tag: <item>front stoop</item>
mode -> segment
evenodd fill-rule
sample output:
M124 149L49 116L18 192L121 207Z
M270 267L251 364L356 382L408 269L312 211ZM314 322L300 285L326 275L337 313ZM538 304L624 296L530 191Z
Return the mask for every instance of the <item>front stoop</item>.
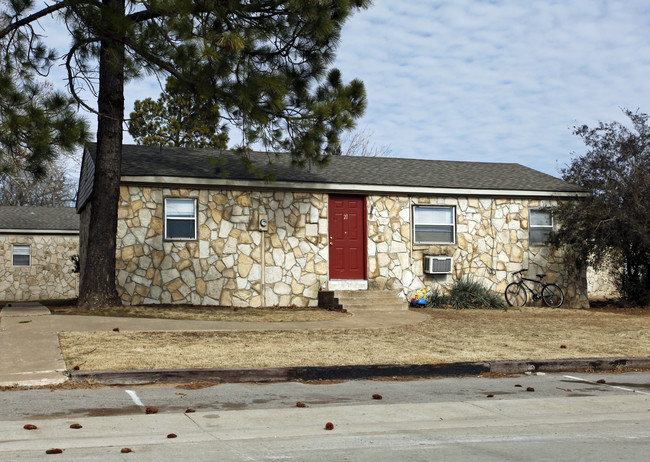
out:
M383 290L335 290L334 296L342 307L348 311L352 312L367 311L403 311L408 310L408 306L407 302L400 298L398 294L394 292Z

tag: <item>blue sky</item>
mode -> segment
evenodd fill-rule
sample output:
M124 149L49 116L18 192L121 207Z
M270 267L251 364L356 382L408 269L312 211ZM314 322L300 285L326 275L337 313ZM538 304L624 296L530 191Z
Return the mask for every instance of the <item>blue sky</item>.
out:
M344 78L359 77L367 87L369 105L360 125L374 132L373 141L380 145L391 145L392 156L472 161L515 162L558 176L559 168L570 161L572 152L585 152L581 140L572 134L572 127L579 124L595 125L598 121L625 120L620 107L650 112L650 1L565 0L561 1L519 0L490 1L468 0L441 1L413 0L403 2L376 0L372 8L357 14L345 27L336 64L342 70Z
M650 3L646 0L452 0L375 0L373 7L354 15L344 28L335 66L341 69L344 79L360 78L365 83L368 95L368 108L358 127L372 134L372 142L378 146L389 146L393 157L520 163L559 177L559 168L570 161L572 152L583 153L583 144L572 132L572 127L579 124L593 125L600 121L624 120L622 108L650 112ZM127 115L135 99L159 96L160 89L156 80L140 80L126 87ZM132 142L127 133L124 142Z

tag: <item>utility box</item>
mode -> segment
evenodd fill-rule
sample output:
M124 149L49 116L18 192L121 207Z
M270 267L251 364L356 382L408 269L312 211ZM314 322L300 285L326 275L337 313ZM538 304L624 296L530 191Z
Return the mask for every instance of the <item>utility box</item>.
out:
M451 274L452 272L453 261L452 257L440 256L424 256L424 274Z

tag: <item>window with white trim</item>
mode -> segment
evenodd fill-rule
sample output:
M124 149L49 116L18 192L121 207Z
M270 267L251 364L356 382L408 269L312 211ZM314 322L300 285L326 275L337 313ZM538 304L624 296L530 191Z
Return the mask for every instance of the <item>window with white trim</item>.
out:
M551 234L554 229L554 222L552 214L548 210L530 209L529 212L529 235L530 245L535 246L543 246L548 245L548 241Z
M31 266L31 249L30 245L20 244L14 244L12 250L12 262L13 266Z
M413 210L414 236L414 243L419 244L454 244L456 235L455 211L455 207L451 206L447 207L429 206L414 206Z
M196 240L196 220L197 216L196 209L196 200L185 198L165 198L165 239L176 240Z

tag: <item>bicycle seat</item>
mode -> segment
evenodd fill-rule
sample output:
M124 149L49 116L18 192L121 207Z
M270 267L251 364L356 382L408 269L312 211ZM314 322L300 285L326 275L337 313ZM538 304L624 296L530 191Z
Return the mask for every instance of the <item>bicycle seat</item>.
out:
M541 279L545 277L547 275L545 274L541 273L543 274L537 274L537 277Z

